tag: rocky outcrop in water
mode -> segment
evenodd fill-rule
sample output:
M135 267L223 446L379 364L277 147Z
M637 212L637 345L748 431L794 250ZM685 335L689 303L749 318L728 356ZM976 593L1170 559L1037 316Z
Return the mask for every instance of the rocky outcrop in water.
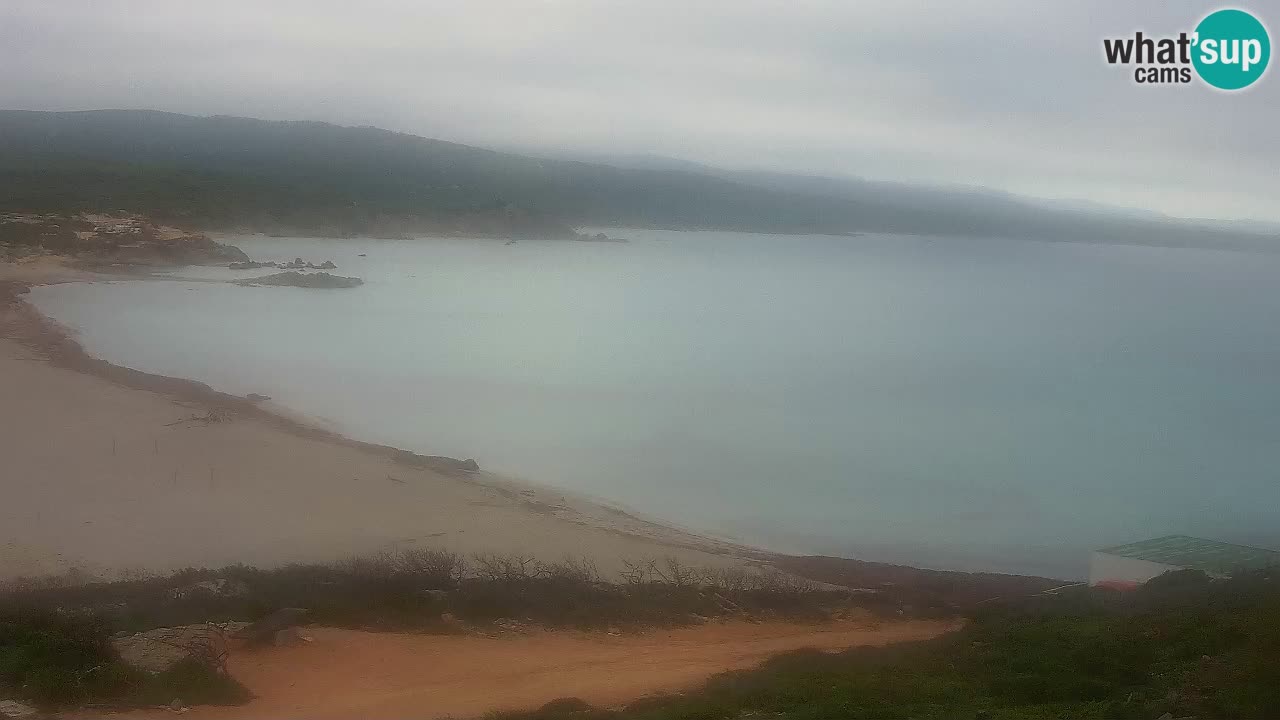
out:
M311 273L301 273L294 271L290 271L266 276L235 281L234 284L245 286L284 286L319 289L344 288L352 288L363 284L362 279L355 277L346 277L334 275L325 272Z
M303 269L322 270L335 269L338 267L329 259L318 265L311 262L306 262L297 257L294 261L285 263L252 261L238 262L233 262L228 265L228 269L239 270L267 268L292 269Z
M628 243L628 240L620 238L612 238L602 232L598 232L593 235L582 233L576 233L573 239L580 242L624 243Z
M227 267L232 270L246 270L259 269L269 267L273 268L278 267L276 262L260 262L251 260L242 262L232 262Z

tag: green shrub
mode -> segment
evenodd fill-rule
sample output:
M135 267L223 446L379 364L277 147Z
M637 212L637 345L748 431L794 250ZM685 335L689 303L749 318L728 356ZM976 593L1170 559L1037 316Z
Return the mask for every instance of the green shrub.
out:
M127 707L167 704L176 697L190 704L234 704L248 700L247 690L235 680L192 659L181 662L166 672L153 675L130 667L123 663L112 649L106 627L99 617L36 611L0 612L0 695L12 696L50 707L95 703Z
M232 678L193 658L187 658L177 663L164 672L145 676L132 693L131 700L140 705L166 705L176 698L188 705L235 705L247 702L251 696L247 689Z
M113 657L106 631L96 619L38 611L0 613L0 689L43 704L77 702L93 697L110 697L126 693L130 679Z
M1083 589L1077 596L1045 597L982 610L963 631L932 641L879 648L857 648L836 655L804 650L775 658L752 670L728 673L712 678L697 693L646 699L612 715L620 720L671 720L761 718L813 719L826 718L989 718L993 720L1035 718L1153 718L1168 712L1177 717L1280 718L1280 578L1255 575L1212 584L1192 577L1172 578L1124 598ZM535 712L502 714L504 720L556 720L565 716L546 708Z

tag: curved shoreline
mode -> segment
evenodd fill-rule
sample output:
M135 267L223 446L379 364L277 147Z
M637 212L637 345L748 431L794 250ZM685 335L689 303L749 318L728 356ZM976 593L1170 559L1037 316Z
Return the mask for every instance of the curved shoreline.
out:
M50 366L101 380L119 387L153 393L178 404L196 406L210 417L220 415L253 422L304 440L357 451L361 455L413 472L424 472L467 484L504 499L526 512L548 516L565 525L565 533L581 526L627 539L664 547L672 552L685 551L720 557L729 562L770 563L777 554L648 519L603 501L576 495L570 500L567 492L488 473L469 471L463 462L447 457L421 455L386 445L361 441L268 409L250 399L218 391L199 381L144 372L108 362L89 354L68 329L43 314L24 297L31 286L121 279L138 280L150 277L108 275L76 270L56 261L21 265L0 266L0 339L15 342ZM560 502L553 502L542 496L555 496Z

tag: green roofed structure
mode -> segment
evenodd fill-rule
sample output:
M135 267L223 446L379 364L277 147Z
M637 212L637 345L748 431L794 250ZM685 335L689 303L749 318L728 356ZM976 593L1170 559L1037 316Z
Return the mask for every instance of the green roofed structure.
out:
M1201 571L1214 578L1228 577L1237 573L1273 567L1280 568L1280 552L1182 535L1172 535L1148 540L1105 548L1094 552L1090 565L1089 584L1134 587L1168 571L1188 569Z

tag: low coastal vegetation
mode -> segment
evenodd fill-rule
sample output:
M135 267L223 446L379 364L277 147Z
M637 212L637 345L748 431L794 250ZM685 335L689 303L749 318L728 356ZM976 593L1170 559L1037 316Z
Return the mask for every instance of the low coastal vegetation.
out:
M802 651L780 656L755 669L719 675L689 694L646 698L621 709L597 709L573 698L558 700L537 711L493 714L489 720L701 720L741 718L988 718L1280 718L1280 575L1262 573L1213 582L1199 572L1169 573L1130 594L1084 588L974 607L964 630L932 641L881 648L860 648L836 654Z
M484 554L468 557L442 550L405 550L328 565L295 564L273 569L233 566L220 569L191 569L160 577L101 583L63 583L57 580L22 581L0 597L0 608L57 608L61 611L93 615L115 632L208 622L252 621L282 607L308 608L310 622L327 626L377 630L405 630L452 633L466 626L483 627L511 619L542 627L592 629L686 625L724 616L821 620L857 601L857 595L840 589L826 589L777 572L740 569L705 570L687 566L672 558L627 562L618 582L606 581L591 560L579 558L547 563L525 556Z
M43 706L92 705L107 707L128 707L168 705L177 697L189 704L239 704L249 699L249 692L220 667L190 657L159 673L150 673L126 664L112 646L109 626L94 614L61 612L44 609L9 608L0 609L0 697L14 696Z
M197 657L154 675L126 666L112 647L110 638L159 628L259 620L282 608L306 608L308 622L333 627L433 633L494 632L530 627L623 631L701 623L713 618L824 620L852 610L855 597L846 591L823 589L776 572L733 569L704 570L687 567L674 558L627 563L619 582L606 582L591 561L577 558L549 564L530 557L486 554L466 557L445 551L423 550L382 554L333 565L294 565L267 570L236 566L215 570L186 570L166 576L100 583L48 579L19 582L0 595L0 697L13 696L51 706L93 704L115 706L166 704L176 697L188 704L240 702L248 697L222 666Z
M192 659L154 675L124 665L110 647L110 637L156 628L210 622L258 620L282 608L308 608L307 622L326 626L433 633L498 632L533 627L620 631L708 622L711 618L822 620L835 617L949 612L944 607L912 608L875 599L877 594L836 589L768 570L696 570L671 559L627 563L619 581L606 583L591 562L577 558L551 564L520 556L482 555L467 557L434 549L391 553L330 565L294 565L268 570L238 566L109 583L28 582L0 596L0 692L52 706L94 704L113 706L164 704L177 697L189 704L240 702L248 696L221 666ZM532 712L496 714L495 720L555 720L564 718L662 720L705 718L1061 718L1241 717L1258 718L1280 716L1280 578L1264 572L1216 582L1197 572L1167 574L1131 594L1076 586L1025 595L1015 582L1012 594L951 606L950 613L968 618L963 630L933 641L828 654L808 650L781 656L755 669L719 675L694 693L641 699L624 708L601 709L568 697Z

